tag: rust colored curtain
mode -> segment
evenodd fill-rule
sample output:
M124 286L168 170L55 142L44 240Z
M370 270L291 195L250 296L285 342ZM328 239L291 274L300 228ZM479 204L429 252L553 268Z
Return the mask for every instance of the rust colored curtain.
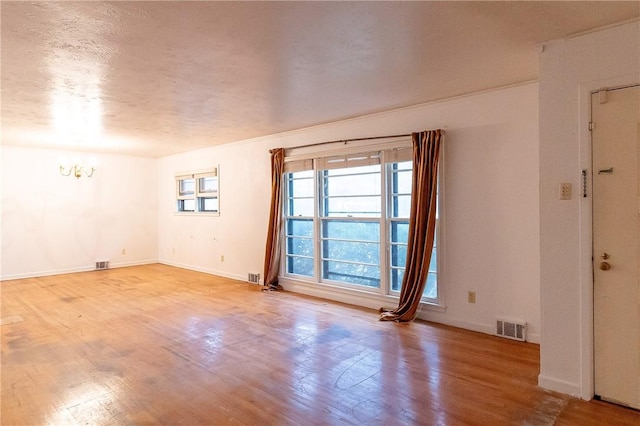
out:
M285 148L278 148L271 150L271 202L264 265L264 285L274 289L279 288L278 282L278 278L280 267L281 250L280 243L282 216L282 179L284 168L284 164Z
M440 146L443 135L441 129L416 133L412 133L413 155L412 196L408 235L406 267L403 279L398 307L392 310L380 308L380 320L404 322L415 319L426 282L435 235L437 192L437 180Z

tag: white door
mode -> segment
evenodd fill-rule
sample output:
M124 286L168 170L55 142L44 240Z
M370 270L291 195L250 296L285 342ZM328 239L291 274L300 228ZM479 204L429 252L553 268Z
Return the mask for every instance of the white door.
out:
M595 375L595 394L605 400L640 409L640 315L639 246L640 216L639 169L640 121L640 86L592 94L592 119L594 123L592 134L593 180L594 341Z

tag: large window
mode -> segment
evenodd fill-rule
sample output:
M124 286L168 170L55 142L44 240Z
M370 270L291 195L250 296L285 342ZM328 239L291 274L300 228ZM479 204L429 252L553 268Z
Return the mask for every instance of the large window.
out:
M321 285L325 284L362 290L383 295L399 295L405 267L411 197L412 175L411 148L320 158L285 163L284 258L283 272L285 276ZM437 246L435 243L428 278L423 296L427 300L436 302L438 298Z
M176 176L176 211L184 213L202 213L219 214L219 189L218 170L217 167L211 170L198 173L183 174Z

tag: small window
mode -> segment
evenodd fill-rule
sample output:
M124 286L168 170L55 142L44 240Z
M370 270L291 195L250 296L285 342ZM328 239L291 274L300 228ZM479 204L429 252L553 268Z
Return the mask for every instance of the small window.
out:
M177 194L176 212L199 213L219 214L219 192L218 167L207 171L176 176Z

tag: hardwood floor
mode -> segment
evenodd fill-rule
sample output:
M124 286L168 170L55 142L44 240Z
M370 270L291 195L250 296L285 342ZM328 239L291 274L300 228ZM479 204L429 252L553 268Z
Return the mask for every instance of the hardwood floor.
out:
M48 424L117 425L144 424L189 425L414 425L599 425L603 424L640 425L640 413L597 401L587 402L542 390L536 386L539 364L539 347L426 322L399 324L377 321L377 312L283 292L260 292L258 286L162 265L136 267L2 282L1 329L1 425L44 425Z

